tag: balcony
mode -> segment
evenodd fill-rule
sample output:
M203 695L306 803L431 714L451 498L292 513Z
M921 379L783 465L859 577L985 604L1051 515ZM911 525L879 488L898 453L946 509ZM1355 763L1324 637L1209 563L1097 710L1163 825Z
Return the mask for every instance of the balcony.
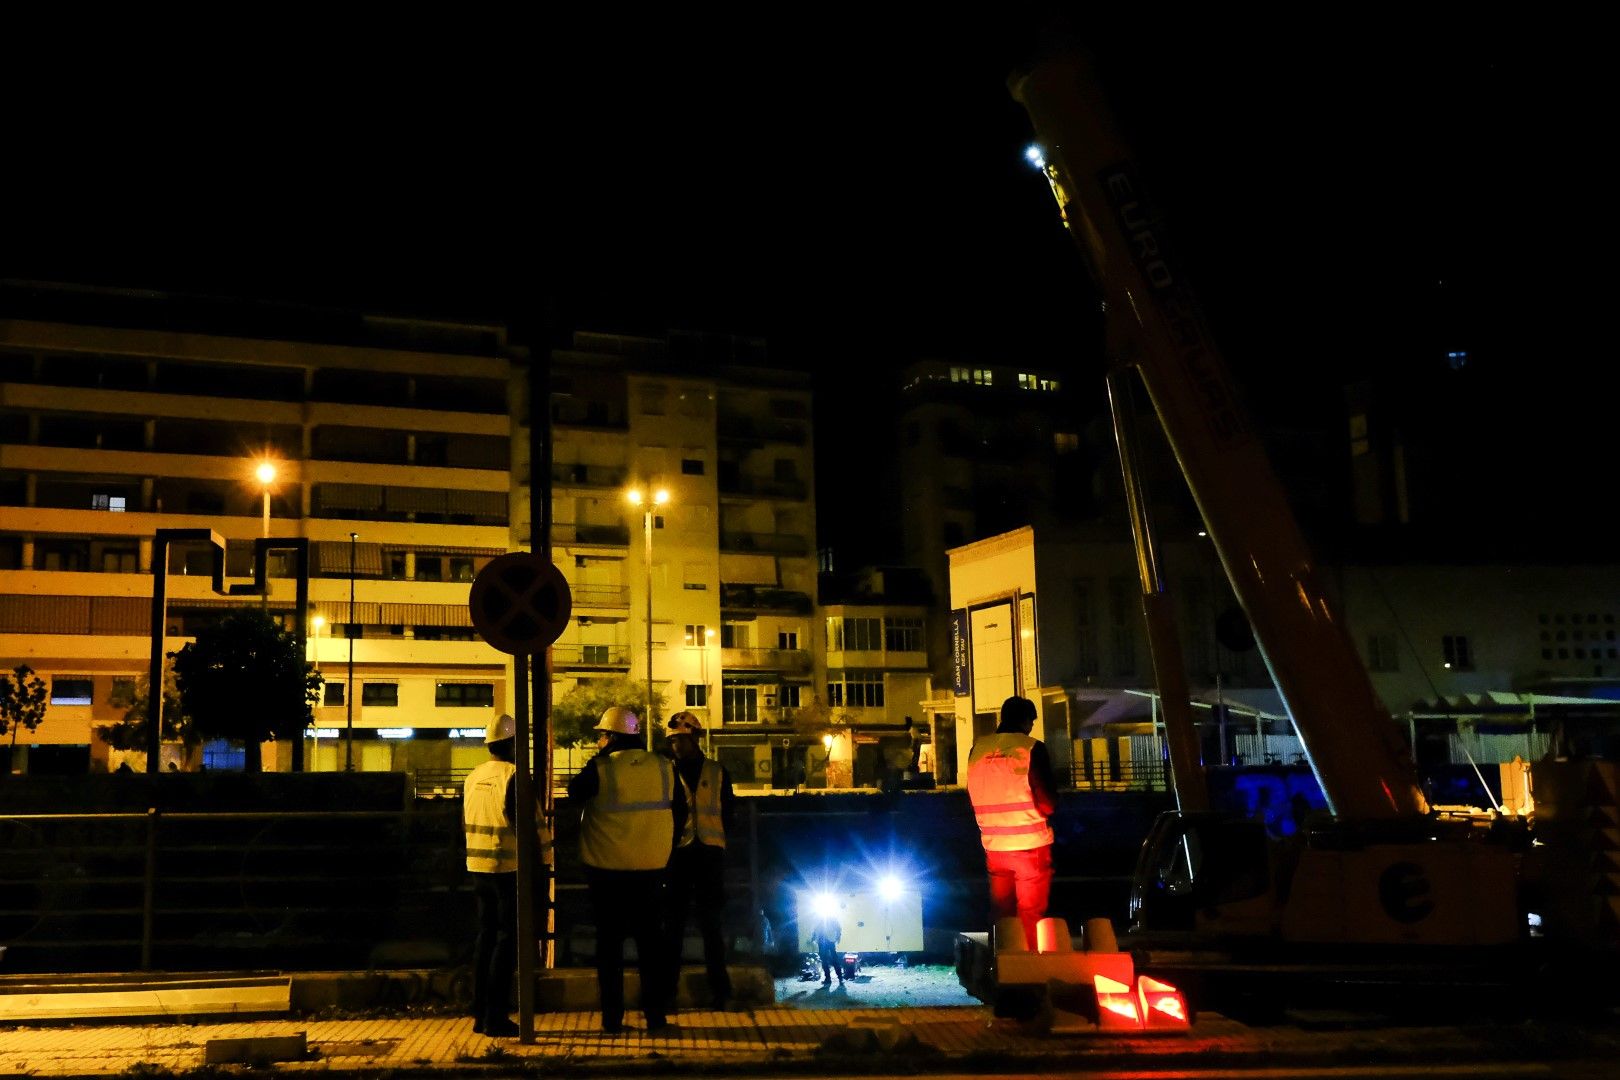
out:
M731 584L721 583L721 611L740 611L806 615L812 611L814 605L811 597L805 593L773 587L742 584Z
M629 530L627 525L597 524L554 523L552 527L553 544L575 544L626 547L629 541Z
M808 672L811 667L811 656L808 651L798 649L732 648L722 648L721 660L723 668L728 671L741 670L772 671L794 673Z
M785 443L791 445L804 445L808 436L808 428L806 422L727 415L719 418L717 425L718 436L722 441L761 444L767 442Z
M552 647L552 662L555 669L610 670L614 669L627 670L629 665L629 648L622 645L595 645L557 644Z
M567 398L552 400L552 417L554 425L559 426L622 430L627 429L628 425L623 406L603 402Z
M575 609L584 607L597 608L629 608L629 589L625 586L579 584L570 586L572 605Z
M553 484L559 486L598 488L619 488L627 484L628 470L622 466L591 465L568 463L552 463Z
M759 477L727 475L723 471L719 479L718 487L722 496L738 496L754 498L769 498L802 501L807 497L808 487L804 481L797 479L775 479Z
M720 539L721 550L726 552L767 554L793 556L807 556L808 544L804 537L788 534L736 532L722 532Z

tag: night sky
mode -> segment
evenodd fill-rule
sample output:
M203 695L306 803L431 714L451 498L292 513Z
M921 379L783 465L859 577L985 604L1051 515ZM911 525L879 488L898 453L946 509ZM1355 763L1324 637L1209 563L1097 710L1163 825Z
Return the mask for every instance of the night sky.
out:
M314 23L100 30L97 40L40 33L8 74L7 236L0 250L1 274L537 324L550 296L560 325L656 333L670 327L767 335L778 361L812 370L861 419L902 363L921 355L1040 362L1093 378L1099 354L1091 291L1042 181L1019 157L1030 130L1004 83L1050 6L1011 7L992 18L873 15L858 8L762 9L729 17L614 14L566 24L551 17L346 25ZM1598 198L1611 123L1590 28L1483 22L1471 7L1425 17L1359 6L1339 13L1169 21L1165 12L1076 18L1098 50L1122 123L1163 206L1226 356L1264 420L1286 424L1336 423L1343 380L1372 370L1433 396L1436 422L1468 446L1455 497L1565 514L1607 485L1608 344L1595 330L1613 273L1597 273L1613 215ZM1455 349L1470 353L1461 372L1445 363Z

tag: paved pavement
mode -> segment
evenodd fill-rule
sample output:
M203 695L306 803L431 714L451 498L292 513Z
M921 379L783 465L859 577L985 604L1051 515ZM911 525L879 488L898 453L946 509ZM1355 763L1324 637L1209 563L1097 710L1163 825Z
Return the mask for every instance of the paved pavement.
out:
M577 1072L601 1074L832 1071L839 1073L896 1073L1019 1069L1049 1074L1058 1069L1149 1068L1195 1072L1218 1066L1395 1062L1540 1061L1615 1054L1620 1042L1612 1033L1513 1032L1500 1026L1321 1031L1285 1026L1252 1029L1220 1016L1204 1015L1191 1035L1127 1038L1099 1035L1041 1035L992 1020L984 1007L866 1009L843 1012L774 1006L739 1012L682 1011L673 1030L649 1036L633 1014L630 1029L618 1036L602 1035L596 1012L561 1012L538 1015L534 1043L475 1035L468 1018L441 1016L341 1019L271 1019L197 1024L167 1022L21 1027L0 1031L0 1076L128 1077L204 1069L213 1050L236 1050L234 1061L251 1061L255 1044L226 1044L217 1041L255 1039L308 1044L303 1060L275 1060L274 1069L341 1074L476 1072Z

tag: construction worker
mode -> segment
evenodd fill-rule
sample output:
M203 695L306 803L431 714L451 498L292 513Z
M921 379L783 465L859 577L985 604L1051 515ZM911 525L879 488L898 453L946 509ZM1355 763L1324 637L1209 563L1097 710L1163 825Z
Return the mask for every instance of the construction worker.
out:
M667 952L662 935L663 889L674 842L686 819L686 801L670 760L643 750L640 719L630 710L616 705L605 710L596 727L598 751L568 783L568 797L581 808L580 851L596 925L596 953L603 1031L612 1035L624 1031L623 942L628 935L636 942L643 1014L649 1033L667 1028Z
M722 920L725 904L724 886L726 833L733 820L735 798L730 777L722 765L704 755L702 746L703 726L698 717L687 710L674 714L668 725L668 743L690 812L677 843L671 862L666 912L666 933L669 946L669 998L673 1002L679 981L688 910L694 899L703 942L710 1004L713 1009L726 1009L731 993Z
M474 1031L493 1037L516 1037L520 1028L510 1019L512 990L517 959L517 880L518 856L515 772L515 719L504 713L487 726L485 742L491 757L466 776L463 787L463 810L467 868L474 880L478 906L478 929L475 948L473 1007ZM553 860L550 837L537 808L536 818L540 860L549 866Z
M1037 713L1032 700L1014 695L1003 703L996 733L977 739L970 752L967 785L985 851L992 913L996 920L1017 915L1022 923L1027 947L1036 948L1036 924L1046 911L1052 875L1053 833L1049 821L1056 809L1056 786L1045 744L1029 736Z

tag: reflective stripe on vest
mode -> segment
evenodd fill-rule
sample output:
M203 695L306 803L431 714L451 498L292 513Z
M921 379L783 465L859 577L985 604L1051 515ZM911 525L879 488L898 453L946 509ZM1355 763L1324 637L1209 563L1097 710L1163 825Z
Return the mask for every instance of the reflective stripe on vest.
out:
M583 807L580 834L580 853L584 864L601 869L626 870L660 869L668 865L673 837L672 806L675 778L672 762L642 750L624 750L595 757L599 791Z
M1036 742L1032 737L1014 733L999 733L982 738L975 743L970 754L968 770L968 789L984 848L988 851L1030 850L1053 843L1054 835L1047 820L1036 808L1029 779L1031 751Z
M517 770L514 763L491 759L478 766L464 779L463 817L466 842L466 866L469 871L481 873L515 872L517 868L516 824L508 820L505 808L506 792Z
M689 812L678 847L686 847L695 841L708 846L725 848L725 838L722 805L723 772L718 762L705 758L702 763L696 792L687 787L678 767L675 771L686 792Z

